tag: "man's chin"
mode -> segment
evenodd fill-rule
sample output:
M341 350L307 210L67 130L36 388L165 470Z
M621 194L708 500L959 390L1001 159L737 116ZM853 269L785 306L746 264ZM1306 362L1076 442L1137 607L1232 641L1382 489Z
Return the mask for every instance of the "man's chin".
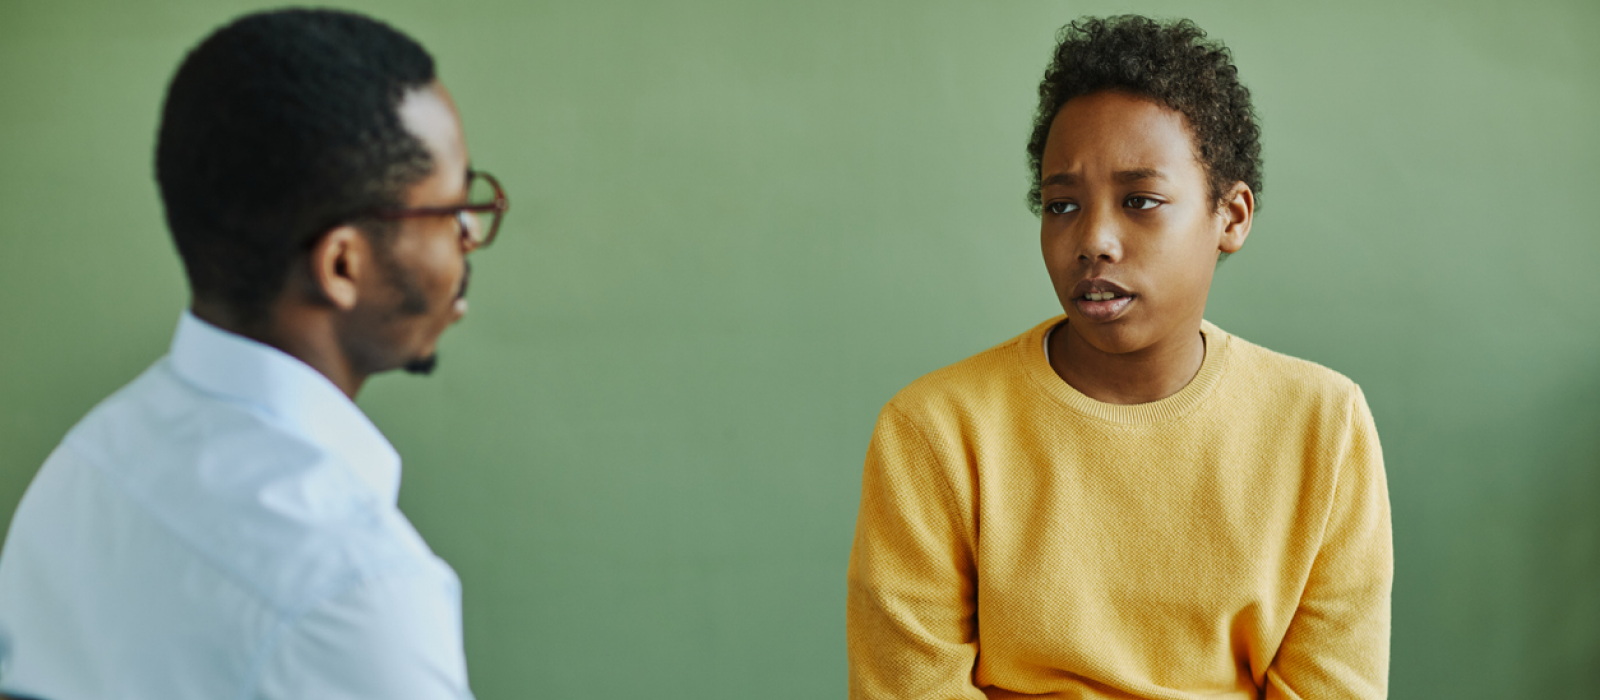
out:
M437 354L431 354L427 356L411 360L404 365L402 369L409 374L426 376L432 373L438 364L438 358Z

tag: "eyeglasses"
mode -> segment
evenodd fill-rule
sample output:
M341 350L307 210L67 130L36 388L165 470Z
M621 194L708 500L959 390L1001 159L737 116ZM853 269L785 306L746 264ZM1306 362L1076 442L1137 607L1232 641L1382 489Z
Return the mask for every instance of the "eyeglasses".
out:
M509 209L509 202L498 180L486 172L473 170L468 172L467 204L442 207L423 207L381 211L372 214L377 218L391 220L409 218L435 216L450 216L456 218L460 226L463 240L470 241L474 249L486 247L493 243L505 214Z

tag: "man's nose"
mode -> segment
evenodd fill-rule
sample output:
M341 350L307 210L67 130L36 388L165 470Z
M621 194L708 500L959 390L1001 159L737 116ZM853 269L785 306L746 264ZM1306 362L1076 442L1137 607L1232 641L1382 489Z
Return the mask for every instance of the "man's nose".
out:
M463 252L472 252L482 245L485 232L482 223L476 215L467 211L462 211L457 214L457 218L461 231L461 241Z

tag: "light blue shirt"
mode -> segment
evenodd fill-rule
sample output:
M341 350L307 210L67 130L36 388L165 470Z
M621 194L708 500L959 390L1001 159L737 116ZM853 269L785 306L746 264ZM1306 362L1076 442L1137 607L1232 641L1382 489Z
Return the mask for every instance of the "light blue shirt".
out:
M399 455L359 409L321 373L281 351L218 329L185 312L168 355L94 409L69 432L35 477L17 509L0 558L0 691L52 700L119 698L205 699L308 698L470 699L462 650L459 582L450 566L434 555L396 505L400 472Z

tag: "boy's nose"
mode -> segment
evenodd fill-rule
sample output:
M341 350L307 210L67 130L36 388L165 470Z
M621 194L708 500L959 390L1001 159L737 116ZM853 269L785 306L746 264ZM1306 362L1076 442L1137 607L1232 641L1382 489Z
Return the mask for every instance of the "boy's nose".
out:
M1122 255L1119 232L1114 217L1096 212L1101 207L1095 207L1080 218L1082 229L1078 246L1078 257L1080 261L1089 262L1100 260L1108 262L1119 262Z

